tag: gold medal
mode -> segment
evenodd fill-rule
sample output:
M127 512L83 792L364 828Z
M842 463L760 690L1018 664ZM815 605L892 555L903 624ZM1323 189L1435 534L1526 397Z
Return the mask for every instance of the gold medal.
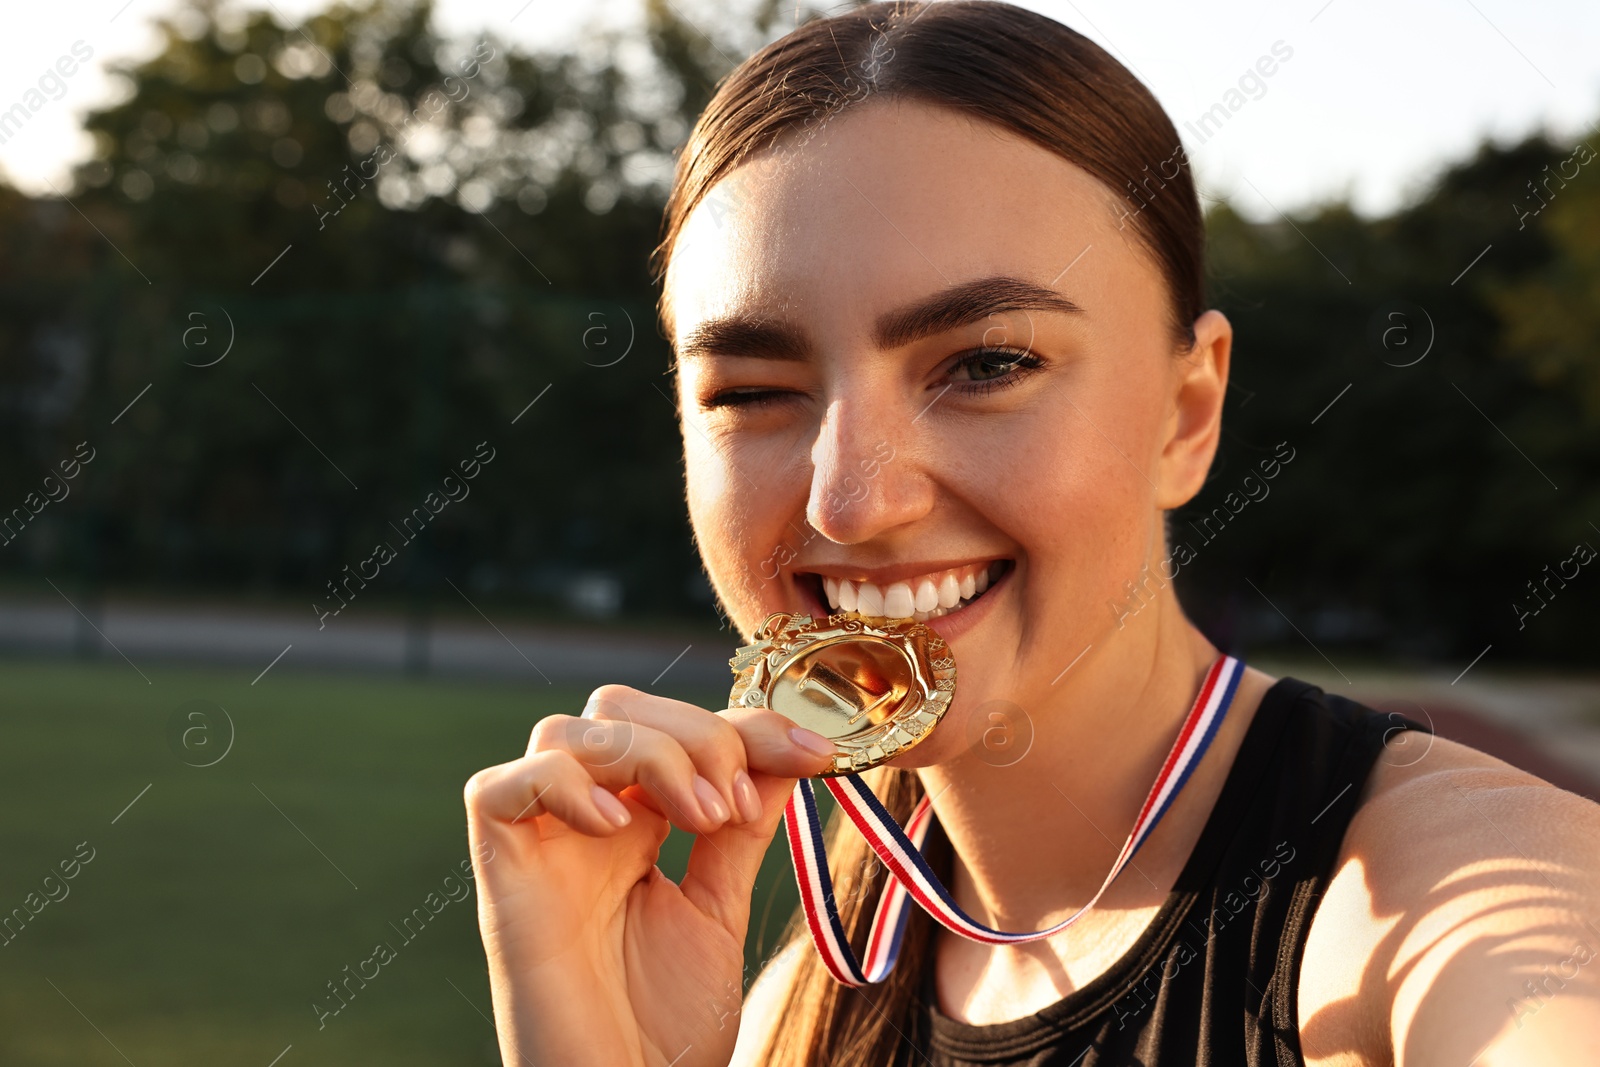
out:
M735 675L728 707L769 708L833 741L841 751L823 777L855 773L880 764L904 752L926 737L948 709L956 685L953 654L941 637L923 622L866 618L846 611L817 622L810 616L775 613L768 618L752 644L740 648L729 661Z

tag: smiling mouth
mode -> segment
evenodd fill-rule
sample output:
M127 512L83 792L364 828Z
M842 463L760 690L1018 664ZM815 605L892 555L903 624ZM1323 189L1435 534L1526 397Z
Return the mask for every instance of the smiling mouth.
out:
M918 621L940 618L958 612L980 598L1014 566L1010 559L999 559L932 572L881 585L868 581L845 579L814 573L796 575L808 582L820 601L834 611L854 612L868 617L908 618Z

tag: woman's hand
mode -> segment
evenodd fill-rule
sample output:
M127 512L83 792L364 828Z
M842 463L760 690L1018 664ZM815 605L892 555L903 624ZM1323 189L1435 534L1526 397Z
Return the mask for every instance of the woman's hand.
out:
M537 723L525 757L476 773L465 788L468 828L477 880L479 921L488 961L501 1054L508 1067L597 1067L726 1065L738 1031L745 939L753 882L795 779L824 770L832 745L773 711L734 709L718 713L618 685L596 689L581 717L553 715ZM654 865L670 824L697 835L681 885L672 883Z

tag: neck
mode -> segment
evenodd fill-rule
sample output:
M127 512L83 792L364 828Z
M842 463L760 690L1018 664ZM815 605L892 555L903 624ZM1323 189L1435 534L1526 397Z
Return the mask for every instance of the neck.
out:
M956 856L952 891L960 905L981 922L1006 930L1039 929L1087 905L1110 870L1218 652L1181 614L1175 599L1150 616L1151 627L1139 635L1128 629L1095 646L1028 711L1033 743L1022 758L1001 768L983 760L981 750L918 771ZM1191 835L1180 833L1154 837L1136 860L1145 877L1120 877L1099 906L1139 908L1163 899L1178 869L1161 848L1169 841L1187 855ZM1164 822L1174 822L1185 807L1175 803Z

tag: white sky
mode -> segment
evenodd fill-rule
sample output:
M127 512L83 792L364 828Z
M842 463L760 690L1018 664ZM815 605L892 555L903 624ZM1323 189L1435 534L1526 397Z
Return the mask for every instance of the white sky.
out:
M1508 141L1542 126L1571 141L1600 119L1600 6L1595 0L1159 0L1021 0L1086 33L1128 64L1153 88L1184 137L1205 191L1229 197L1253 217L1293 209L1344 194L1369 213L1393 209L1446 162L1465 156L1482 137ZM76 3L12 2L0 40L0 111L17 102L76 40L95 51L88 67L66 80L66 95L50 102L0 149L0 171L23 189L46 193L90 147L76 126L85 111L113 95L103 65L109 60L152 54L157 40L148 19L176 8L175 0L92 0ZM440 28L464 36L487 27L531 47L547 48L578 40L587 27L637 23L644 0L436 0ZM1184 126L1211 108L1279 40L1294 52L1265 83L1266 93L1249 101L1203 144ZM728 0L670 0L692 22L710 28L728 10ZM258 0L290 18L324 6L323 0Z

